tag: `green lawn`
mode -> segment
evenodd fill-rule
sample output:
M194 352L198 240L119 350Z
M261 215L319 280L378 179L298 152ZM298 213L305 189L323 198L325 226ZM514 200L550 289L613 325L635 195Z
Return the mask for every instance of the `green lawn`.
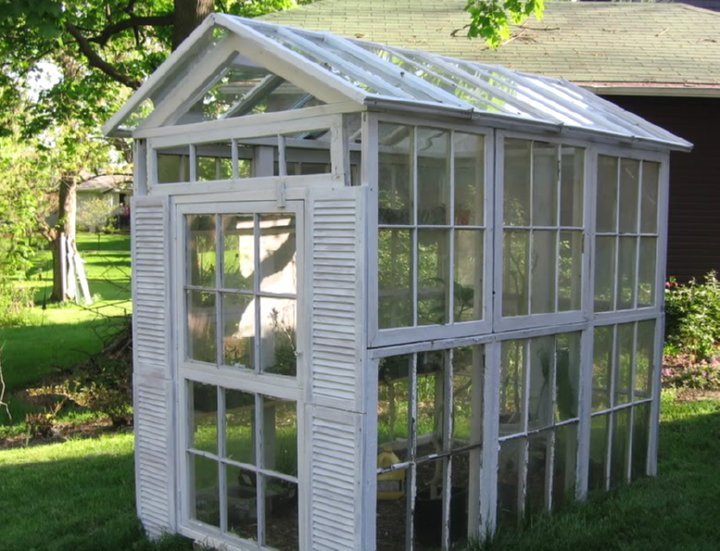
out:
M524 550L533 551L584 550L717 550L720 544L720 423L720 399L689 402L676 401L667 390L663 396L658 477L643 480L609 493L592 496L587 503L572 506L567 510L554 515L535 518L521 532L500 534L496 540L484 547L489 550Z
M78 247L84 260L90 291L94 299L92 305L68 303L54 304L46 302L51 293L52 263L50 251L43 251L38 254L28 280L17 284L32 289L36 306L28 313L25 325L0 328L0 360L8 393L39 383L49 375L74 366L101 350L104 339L124 326L123 317L131 312L130 287L130 239L128 235L117 234L111 235L78 234ZM25 413L31 409L19 399L10 396L8 400L15 423L22 421ZM4 413L0 413L0 425L8 423Z
M66 551L97 550L192 549L190 543L175 537L155 546L146 539L136 518L133 476L133 436L127 432L102 437L0 452L0 508L2 512L0 548L8 551L47 550Z
M550 517L537 517L522 532L501 534L487 549L506 550L716 550L720 537L720 399L685 402L675 400L670 392L663 395L659 475L607 494L595 495L586 503L573 506ZM121 433L97 438L0 452L0 501L2 536L0 547L4 550L52 549L61 550L190 549L188 542L175 538L156 546L145 539L135 518L133 478L132 435Z

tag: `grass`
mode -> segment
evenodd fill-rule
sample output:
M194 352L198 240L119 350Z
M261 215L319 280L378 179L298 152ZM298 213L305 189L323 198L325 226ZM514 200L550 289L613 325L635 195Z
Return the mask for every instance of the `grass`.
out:
M84 261L93 304L88 306L70 303L60 304L47 303L52 283L52 259L49 251L40 251L26 281L18 282L19 286L32 289L35 305L28 313L23 325L0 328L0 360L8 393L39 383L49 375L71 368L101 350L105 338L124 327L124 317L131 312L130 289L130 239L128 235L78 234L78 248ZM21 422L27 412L35 409L15 396L8 398L14 423ZM0 412L0 425L7 421L4 414Z
M501 534L484 548L492 550L653 550L662 549L715 550L720 539L720 476L720 400L679 401L672 392L664 392L658 475L609 493L591 496L587 503L572 506L551 516L536 517L521 531ZM111 550L192 549L188 541L175 537L154 544L147 540L135 518L132 447L134 438L128 433L118 433L102 437L0 452L0 506L3 521L0 548L7 551L35 549L72 550Z
M142 550L159 549L174 550L193 549L188 541L178 537L168 538L158 543L148 542L136 517L133 475L133 436L129 433L118 433L101 437L22 449L0 451L0 509L2 513L2 532L0 536L0 548L8 551L37 549L62 551L97 550Z
M663 395L658 477L645 479L611 492L591 496L586 503L576 504L551 516L534 517L520 531L500 533L494 540L479 548L486 550L525 550L532 551L585 550L668 550L673 549L716 550L720 541L720 475L720 400L679 401L672 392L665 391Z

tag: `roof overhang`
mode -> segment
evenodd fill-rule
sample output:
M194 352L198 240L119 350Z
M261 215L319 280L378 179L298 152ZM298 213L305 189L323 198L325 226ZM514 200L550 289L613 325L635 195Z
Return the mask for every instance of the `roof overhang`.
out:
M643 82L615 82L573 81L578 85L599 95L610 96L679 97L720 98L720 85L706 84L684 84L668 83L664 84Z

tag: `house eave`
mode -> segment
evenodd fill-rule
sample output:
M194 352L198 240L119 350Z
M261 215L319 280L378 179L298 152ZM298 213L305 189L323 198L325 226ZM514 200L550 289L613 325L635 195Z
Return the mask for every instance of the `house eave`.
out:
M681 97L716 98L720 97L720 84L668 83L626 82L594 82L572 81L576 84L601 96L628 96Z

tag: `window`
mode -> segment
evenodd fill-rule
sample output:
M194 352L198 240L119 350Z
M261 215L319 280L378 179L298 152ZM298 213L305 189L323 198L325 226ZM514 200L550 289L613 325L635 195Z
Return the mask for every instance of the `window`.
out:
M297 294L296 237L295 214L289 213L208 214L189 214L185 216L186 234L186 339L185 354L187 359L222 366L247 369L262 373L296 376L296 326Z
M483 283L485 226L484 191L484 136L440 129L381 123L379 127L380 154L379 158L378 241L379 329L433 325L442 325L483 319Z
M655 162L598 155L597 184L595 256L595 280L594 303L596 312L631 309L654 306L656 302L656 276L658 229L658 201L659 163Z
M594 344L591 443L590 448L589 489L606 489L635 479L646 474L647 470L646 464L648 455L650 418L650 404L652 396L652 382L656 373L655 346L655 320L646 320L637 322L596 327L594 331Z
M507 317L581 310L581 282L583 242L583 211L584 149L562 145L517 139L504 139L503 221L502 262L503 274L502 316Z
M483 428L482 404L484 368L483 346L472 346L388 357L380 360L378 376L378 459L377 550L404 550L413 540L415 549L449 549L467 540L468 519L476 518L479 504L479 475Z
M186 453L189 485L189 515L190 519L213 527L226 535L256 542L261 545L281 550L293 550L298 548L297 414L294 402L187 380L188 429L190 436Z
M498 524L513 525L527 514L552 510L567 500L573 500L575 491L580 372L580 332L502 342L501 346L499 427L500 447L498 462Z

